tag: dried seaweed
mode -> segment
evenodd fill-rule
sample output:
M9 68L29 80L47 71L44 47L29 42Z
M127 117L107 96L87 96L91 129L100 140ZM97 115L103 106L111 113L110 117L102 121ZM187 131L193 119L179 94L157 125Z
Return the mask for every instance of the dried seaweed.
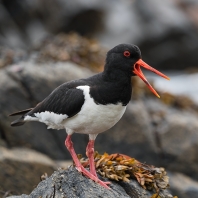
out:
M165 189L169 187L169 179L164 168L158 168L151 165L148 165L140 162L135 159L130 157L123 154L119 154L119 153L108 155L110 154L105 153L101 155L97 152L95 152L94 156L96 168L97 172L102 176L113 180L129 182L130 177L131 178L136 178L139 184L145 189L149 190L153 190L153 189L158 193L160 190ZM84 167L89 167L88 159L83 158L79 154L79 158L81 162Z

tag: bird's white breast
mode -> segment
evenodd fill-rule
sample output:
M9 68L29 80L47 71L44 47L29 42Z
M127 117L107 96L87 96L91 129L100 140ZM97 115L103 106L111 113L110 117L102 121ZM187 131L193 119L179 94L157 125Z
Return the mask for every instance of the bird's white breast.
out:
M126 109L126 106L124 106L120 103L116 104L110 104L106 105L96 104L93 99L94 98L91 98L89 93L90 91L90 87L88 86L78 86L77 89L79 89L83 90L84 98L85 96L85 101L82 107L80 112L74 116L65 120L64 123L65 128L72 132L87 134L97 134L103 132L107 130L116 124L120 119L124 113Z

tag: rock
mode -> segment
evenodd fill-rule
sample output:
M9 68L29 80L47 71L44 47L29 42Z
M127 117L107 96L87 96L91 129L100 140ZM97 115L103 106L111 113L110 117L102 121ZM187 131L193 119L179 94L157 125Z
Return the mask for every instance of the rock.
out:
M56 167L56 163L53 162L50 158L45 155L29 149L16 148L12 149L8 149L1 147L0 148L0 184L1 182L0 189L1 196L3 192L8 192L8 194L13 194L30 193L34 187L40 180L41 176L45 173L49 175L51 175L53 171L54 171Z
M6 132L12 130L9 125L10 125L8 118L7 120L9 113L10 115L10 111L16 111L16 107L18 103L18 108L28 108L29 104L30 105L28 101L26 99L27 95L24 91L19 84L17 84L14 80L10 78L5 70L1 70L0 73L0 85L1 83L0 91L0 95L3 97L0 97L0 132L2 140L4 140L5 144L10 145L12 145L12 143L8 141L9 139L9 133ZM15 98L15 100L12 99ZM21 135L20 132L19 135Z
M68 81L81 78L85 78L94 74L89 70L85 68L82 68L73 63L69 62L63 63L60 62L55 64L49 64L51 63L45 64L41 64L29 62L21 62L19 65L21 71L15 72L15 66L8 68L7 71L8 75L13 79L23 86L23 88L29 95L30 103L35 102L37 103L41 101L52 92L53 88L54 89L61 84Z
M132 180L131 179L129 183L124 182L120 182L120 185L124 188L126 192L130 197L135 197L133 198L138 197L145 198L147 197L149 198L154 194L158 195L157 194L152 192L151 194L151 192L147 190L143 190L138 183ZM166 190L162 190L164 191L159 194L160 196L160 198L167 198L165 197L169 198L174 197Z
M147 109L146 111L153 117L153 122L157 116L156 125L151 135L153 134L153 140L156 139L155 143L153 144L157 153L161 156L157 160L152 157L152 159L150 163L154 164L158 163L158 166L163 166L171 171L182 172L195 179L198 179L198 169L197 165L198 159L197 153L198 145L198 133L197 114L196 110L179 109L169 106L165 105L160 102L156 100L148 100L144 103ZM157 135L157 140L155 136L155 135Z
M19 196L12 196L8 198L17 198L40 197L51 197L49 196L58 197L70 197L75 198L79 197L86 198L90 197L93 198L131 198L129 197L138 198L150 198L154 192L148 192L139 186L135 180L131 180L129 184L111 181L110 188L111 186L111 190L104 188L98 184L87 178L81 174L74 168L70 167L69 169L55 171L50 177L43 181L39 183L37 187L31 192L29 196L25 195ZM162 191L160 194L161 198L169 198L174 197L166 191Z
M0 41L1 45L8 46L14 46L19 48L21 47L25 47L23 38L20 31L14 22L5 8L1 3L0 8L0 14L1 12L0 20L2 31L0 37Z
M193 180L190 178L180 173L177 173L169 172L170 182L170 189L172 193L177 195L180 198L190 198L188 197L198 198L198 182Z

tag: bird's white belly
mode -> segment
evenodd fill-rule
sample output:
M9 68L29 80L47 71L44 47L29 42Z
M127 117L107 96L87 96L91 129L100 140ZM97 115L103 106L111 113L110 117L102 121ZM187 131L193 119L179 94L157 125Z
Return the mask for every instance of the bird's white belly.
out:
M72 132L87 134L97 134L103 132L107 130L116 124L120 119L124 113L126 109L126 106L124 106L120 103L116 104L101 105L101 104L97 105L94 101L93 98L90 97L89 92L89 86L79 86L78 89L82 89L84 93L85 97L85 101L82 107L80 112L74 116L65 120L64 121L63 125L64 125L66 129Z
M64 124L65 128L77 133L92 134L97 134L103 132L107 130L116 124L120 119L124 113L126 108L126 106L122 106L121 104L113 105L112 104L108 105L99 105L93 104L87 105L87 104L82 107L82 108L81 112L71 118L67 119Z

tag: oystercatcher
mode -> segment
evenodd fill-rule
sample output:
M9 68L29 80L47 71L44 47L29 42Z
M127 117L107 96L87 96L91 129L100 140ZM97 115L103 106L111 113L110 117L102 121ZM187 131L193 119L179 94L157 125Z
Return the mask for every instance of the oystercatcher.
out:
M29 121L38 121L44 123L48 126L48 129L65 129L68 135L65 141L65 144L73 159L77 170L96 182L107 188L110 188L106 185L110 182L104 182L97 177L94 161L94 142L98 134L107 130L116 124L123 115L130 100L132 92L131 77L137 75L143 80L151 91L158 97L159 96L146 79L140 68L143 67L169 80L169 78L144 62L141 58L141 52L137 46L130 44L120 44L108 51L104 68L104 71L88 78L76 80L64 83L58 87L48 96L41 102L36 107L14 113L9 116L21 115L21 117L11 123L11 126L19 126ZM86 154L89 158L90 172L85 169L80 163L76 154L71 139L71 135L74 133L89 134L89 141L86 150Z

